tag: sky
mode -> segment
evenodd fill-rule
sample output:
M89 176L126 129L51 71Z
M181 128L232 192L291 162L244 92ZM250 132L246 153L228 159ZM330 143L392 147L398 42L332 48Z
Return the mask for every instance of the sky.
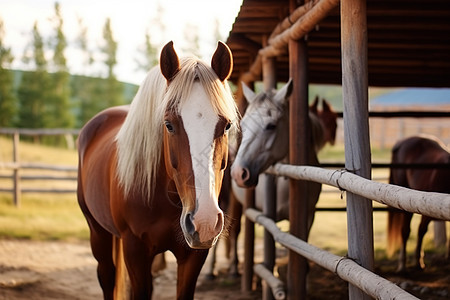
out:
M182 56L182 47L186 45L185 27L197 30L200 41L200 49L202 58L209 62L217 43L214 38L214 30L217 19L221 36L225 41L239 10L242 0L192 0L188 1L176 0L59 0L64 23L63 28L68 44L65 54L70 72L74 74L93 75L105 75L106 69L99 63L87 71L82 53L76 45L76 40L80 33L79 17L87 28L89 48L97 51L102 46L103 40L102 31L107 18L111 19L112 31L115 39L118 43L117 59L118 63L114 71L119 80L140 85L147 72L138 70L136 61L139 57L139 48L144 46L146 30L150 30L150 36L163 45L170 40L174 41L175 50ZM13 69L27 69L31 67L22 62L23 53L32 42L32 28L37 20L40 34L47 40L54 35L53 25L51 18L54 14L54 6L55 0L0 0L0 17L3 21L5 30L4 45L10 47L15 58L12 65ZM165 27L166 36L161 36L160 31L155 24L155 19L159 19ZM163 9L163 14L158 16L157 11L158 3ZM50 51L46 57L51 60ZM95 57L98 61L102 57Z

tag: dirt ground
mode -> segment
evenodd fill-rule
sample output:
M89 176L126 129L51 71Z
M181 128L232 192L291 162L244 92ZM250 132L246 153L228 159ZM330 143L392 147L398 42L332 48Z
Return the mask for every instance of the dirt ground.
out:
M89 300L103 298L96 277L96 263L91 254L88 243L46 242L7 240L0 240L0 299L62 299L66 300L78 299ZM450 298L450 262L446 260L440 255L430 254L427 259L428 267L424 272L412 270L402 277L394 272L395 264L387 261L377 262L377 273L390 280L422 299L438 300ZM219 273L215 280L207 280L203 271L199 279L195 299L206 300L226 299L241 300L260 299L260 289L244 295L240 290L240 279L229 278L226 274L226 267L227 263L219 248L219 260L218 265ZM308 299L347 299L347 284L329 272L316 265L311 264L308 287ZM173 258L168 255L168 268L161 272L155 280L155 291L153 299L175 299L176 274L175 270L176 264Z

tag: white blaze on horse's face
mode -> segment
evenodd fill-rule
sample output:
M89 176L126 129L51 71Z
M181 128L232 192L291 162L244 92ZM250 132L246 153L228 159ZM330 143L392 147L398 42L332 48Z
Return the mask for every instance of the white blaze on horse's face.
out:
M287 102L292 90L292 84L290 80L284 87L277 92L267 92L256 95L247 87L243 85L244 93L249 103L247 110L241 121L242 139L240 146L231 170L231 175L238 185L242 187L248 187L255 186L258 182L258 175L273 164L287 156L289 134L288 121L288 111Z
M215 113L206 93L200 83L194 83L190 97L186 99L180 109L180 113L189 142L190 153L192 160L192 167L194 176L196 209L194 213L186 216L192 222L193 228L199 235L198 237L200 242L207 242L216 237L223 230L223 213L218 205L218 196L216 190L216 183L215 172L213 167L214 161L213 161L215 149L214 137L216 126L219 120L219 116Z

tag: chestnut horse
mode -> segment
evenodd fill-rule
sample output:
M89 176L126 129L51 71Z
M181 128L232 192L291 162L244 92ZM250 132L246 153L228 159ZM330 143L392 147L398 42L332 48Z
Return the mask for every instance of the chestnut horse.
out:
M449 167L436 169L430 168L425 169L411 168L407 169L391 168L390 173L389 183L421 191L432 192L450 193L450 187L449 183L450 173L450 153L442 143L433 137L415 136L400 141L396 143L392 150L392 163L400 163L404 164L419 163L425 164L430 163L436 163L446 165ZM397 272L402 272L406 271L406 246L410 231L410 224L413 214L409 212L393 208L389 208L388 213L388 244L387 251L389 255L392 255L396 249L400 248ZM417 243L414 256L415 260L415 267L422 270L425 266L423 259L422 246L423 237L427 231L429 223L434 219L428 216L422 215L418 231Z
M238 263L237 250L237 238L240 231L240 222L245 196L245 188L256 186L255 207L262 210L265 193L266 176L262 174L269 166L285 159L288 153L289 134L288 99L292 90L292 82L290 81L278 91L275 90L261 93L257 95L243 84L244 95L249 103L248 107L241 121L242 141L231 169L233 178L231 195L228 213L232 222L232 226L229 231L229 238L231 251L229 275L236 276ZM337 115L328 103L323 99L322 110L317 109L319 100L317 96L314 102L310 107L311 133L312 142L307 146L311 147L309 163L313 165L318 165L316 154L327 142L334 145L337 125ZM277 221L289 218L289 180L279 176L276 181L277 199ZM312 226L314 216L315 206L321 191L321 184L315 183L310 183L308 199L309 214L308 227ZM213 277L215 259L213 257L207 273L208 277Z
M232 72L232 56L228 47L220 41L212 58L211 67L195 58L179 59L173 48L173 43L169 42L161 51L160 66L150 71L129 107L114 107L99 113L83 127L78 140L79 153L78 202L89 224L92 253L98 262L97 274L105 299L114 299L121 294L121 279L123 274L129 274L131 299L150 299L153 293L151 266L156 254L169 250L176 256L178 266L177 299L193 299L197 279L210 247L214 245L222 231L224 222L223 213L218 204L218 196L221 188L224 169L227 165L229 128L238 121L237 109L226 80Z

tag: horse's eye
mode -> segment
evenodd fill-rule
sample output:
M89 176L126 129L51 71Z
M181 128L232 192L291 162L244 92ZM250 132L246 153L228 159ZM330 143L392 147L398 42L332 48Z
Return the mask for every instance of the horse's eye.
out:
M173 126L169 121L165 121L165 126L168 132L173 133L175 130Z
M229 131L232 125L232 123L230 122L226 125L225 130L225 132Z
M265 130L270 131L274 130L276 128L276 124L270 123L266 126Z

